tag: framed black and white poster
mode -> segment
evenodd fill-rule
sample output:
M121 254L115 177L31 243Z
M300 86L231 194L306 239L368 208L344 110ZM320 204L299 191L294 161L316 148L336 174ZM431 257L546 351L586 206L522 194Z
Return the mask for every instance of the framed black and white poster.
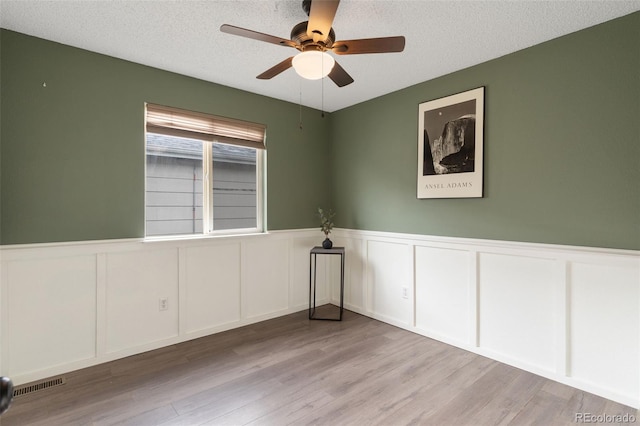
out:
M419 104L417 198L477 198L483 196L483 133L484 111L484 87L471 90Z

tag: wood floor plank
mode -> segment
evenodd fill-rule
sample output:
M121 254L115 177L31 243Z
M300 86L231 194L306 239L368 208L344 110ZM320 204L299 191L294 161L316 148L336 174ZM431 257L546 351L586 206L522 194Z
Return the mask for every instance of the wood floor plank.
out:
M241 409L253 401L258 400L268 395L282 385L275 380L265 381L234 391L233 393L217 395L212 401L204 405L198 404L194 409L181 413L179 417L158 423L158 425L201 425L219 418L235 410Z
M1 426L28 425L38 426L101 425L313 425L552 425L575 424L576 413L639 416L636 410L480 356L348 311L341 322L309 321L304 311L66 374L67 384L17 398L11 408L0 419Z

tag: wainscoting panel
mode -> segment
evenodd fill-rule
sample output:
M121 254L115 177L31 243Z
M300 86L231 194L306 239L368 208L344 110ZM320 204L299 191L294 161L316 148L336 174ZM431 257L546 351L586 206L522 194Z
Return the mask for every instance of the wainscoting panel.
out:
M415 298L416 328L425 334L441 340L451 340L460 344L471 344L470 328L471 312L470 306L471 302L470 280L471 270L469 251L417 246L415 246Z
M569 373L575 379L591 384L595 384L620 395L639 395L640 357L640 317L639 313L640 293L639 289L640 273L631 265L618 265L575 262L570 266L570 356Z
M266 240L244 242L242 265L243 316L247 318L265 318L273 314L286 311L289 305L289 249L287 240Z
M345 287L344 300L345 306L357 312L364 312L365 288L364 276L366 264L366 257L363 239L347 238L342 238L340 244L345 247L346 256L345 257ZM339 298L335 298L332 303L339 304Z
M241 301L241 263L240 259L241 255L240 243L234 243L197 247L190 247L183 249L186 253L186 260L185 271L186 277L184 298L186 315L185 322L186 332L190 333L217 327L239 321L241 317L240 307Z
M411 247L405 243L369 240L367 248L367 281L370 310L374 317L388 322L395 325L401 325L407 327L413 325L413 287L411 270L412 264L412 254Z
M178 299L178 252L176 248L160 249L107 254L107 275L106 307L107 327L106 333L107 341L107 352L115 352L140 346L177 336L179 328L178 317L179 308ZM160 309L160 299L167 299L166 311Z
M557 306L554 277L554 264L552 260L520 256L481 253L479 259L479 286L478 290L479 338L480 347L503 357L508 357L519 363L523 363L551 372L555 372L556 334L555 314Z
M307 308L309 303L310 259L310 249L321 244L323 234L318 232L316 237L306 238L298 238L292 239L291 260L291 293L290 306L295 306L303 308ZM318 306L329 302L326 278L327 273L326 266L326 259L319 255L317 259L316 284L316 302Z
M6 304L7 309L1 319L4 331L2 344L3 352L3 373L10 376L37 371L55 365L93 358L96 350L96 262L94 256L79 256L75 257L39 258L28 260L9 261L3 268L7 274L3 294L11 302Z

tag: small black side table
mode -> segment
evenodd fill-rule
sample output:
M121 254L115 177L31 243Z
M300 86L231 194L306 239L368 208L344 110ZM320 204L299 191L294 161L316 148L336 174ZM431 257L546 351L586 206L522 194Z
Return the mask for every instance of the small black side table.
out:
M344 277L345 255L345 251L344 247L334 247L330 249L325 249L319 245L310 250L310 281L309 304L309 320L316 320L342 321L344 306ZM339 318L319 318L315 317L316 299L316 272L317 256L318 254L323 255L339 255L341 259L340 284L340 313Z

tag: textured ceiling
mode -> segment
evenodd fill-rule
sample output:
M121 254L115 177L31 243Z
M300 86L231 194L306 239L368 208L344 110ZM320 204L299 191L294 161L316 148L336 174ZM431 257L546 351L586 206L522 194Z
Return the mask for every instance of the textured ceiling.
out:
M341 0L333 26L338 40L403 35L407 38L405 51L401 53L341 56L335 58L356 81L350 85L338 89L330 80L316 81L301 80L292 68L270 80L257 80L255 76L297 52L293 49L221 33L218 28L225 23L288 39L292 27L307 18L301 7L301 0L202 1L124 0L97 1L93 0L54 1L0 0L0 27L123 59L272 97L328 111L334 111L428 80L609 20L640 10L640 0L628 1L605 0L537 1L520 0L498 1L415 1Z

